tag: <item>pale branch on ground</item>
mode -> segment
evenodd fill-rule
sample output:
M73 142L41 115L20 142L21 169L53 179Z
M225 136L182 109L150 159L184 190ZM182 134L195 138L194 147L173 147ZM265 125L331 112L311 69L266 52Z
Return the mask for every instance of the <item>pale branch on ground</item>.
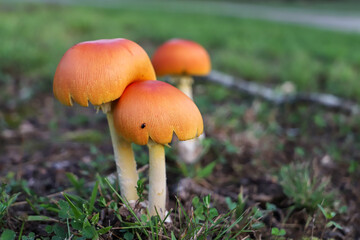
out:
M212 71L208 76L204 77L197 77L197 79L222 85L226 87L240 91L253 96L261 98L265 100L273 103L277 105L293 105L301 103L313 103L330 109L339 110L347 113L354 114L360 114L360 106L355 103L338 97L330 94L318 93L294 92L296 93L286 94L281 92L277 90L254 82L250 82L243 79L239 77L235 77L218 71Z

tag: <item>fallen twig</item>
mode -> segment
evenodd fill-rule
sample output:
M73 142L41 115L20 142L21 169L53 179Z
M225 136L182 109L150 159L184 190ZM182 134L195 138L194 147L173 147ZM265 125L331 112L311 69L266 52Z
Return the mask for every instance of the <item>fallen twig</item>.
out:
M295 104L302 103L314 103L325 107L331 109L339 110L347 113L354 114L360 114L360 106L355 103L335 96L330 94L316 93L307 93L301 92L290 94L285 94L268 87L253 82L249 82L241 78L232 76L218 71L212 71L208 76L204 77L200 77L197 79L201 80L219 84L229 88L238 90L247 94L259 97L265 100L273 103L277 105Z

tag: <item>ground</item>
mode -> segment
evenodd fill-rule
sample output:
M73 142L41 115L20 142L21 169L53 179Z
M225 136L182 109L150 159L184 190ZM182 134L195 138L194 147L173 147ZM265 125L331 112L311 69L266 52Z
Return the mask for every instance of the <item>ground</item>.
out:
M118 17L115 10L95 10L91 8L63 8L28 5L19 8L5 4L1 13L8 21L0 27L5 34L5 47L0 47L0 54L2 85L0 123L0 178L2 184L0 202L0 226L3 235L15 233L30 239L32 235L60 239L70 236L87 238L126 239L149 238L150 234L155 239L188 239L192 236L225 239L281 239L286 238L359 239L360 207L359 185L360 171L360 116L330 111L314 105L277 106L210 83L197 83L195 89L195 101L203 115L206 135L203 155L198 163L188 167L176 158L176 144L167 149L168 202L172 224L150 221L137 212L133 213L119 200L116 181L108 185L104 178L115 172L109 133L105 116L91 108L84 108L76 105L72 108L61 105L53 96L51 90L51 77L61 55L73 42L103 34L108 37L116 36L103 23L117 19L123 24L108 27L119 27L119 31L140 40L142 46L151 52L160 43L175 35L159 16L152 16L152 12L143 12L141 17L132 12L121 11L122 16ZM178 36L191 37L206 45L213 57L214 68L244 77L276 88L283 82L293 78L296 87L304 91L317 90L336 94L357 102L358 59L350 47L360 36L249 20L203 17L208 23L224 25L219 34L230 33L225 43L219 43L219 35L213 34L212 27L199 33L186 21ZM145 147L134 146L141 178L146 180L139 194L147 199L147 151ZM144 25L149 17L155 23L157 34L132 24L134 20ZM243 35L254 40L249 43L236 30L232 36L228 22L239 21ZM270 44L257 40L263 30L270 38ZM165 17L180 24L180 15L165 13ZM241 52L250 58L236 65L232 58L238 59ZM350 86L350 90L335 84L338 76ZM60 24L57 19L66 11L69 18ZM301 63L299 69L289 63L288 58ZM292 70L282 68L271 64L275 58L280 66L290 66ZM286 41L287 53L283 44L272 47L277 40ZM45 20L55 31L41 25L33 27ZM34 28L39 32L40 40L35 41ZM11 199L16 193L20 193L9 208ZM308 82L316 78L317 87ZM320 64L319 69L313 67L314 63ZM16 38L20 32L25 38ZM266 31L270 26L276 30ZM329 37L329 42L321 45Z
M357 210L360 206L358 189L359 169L355 161L359 156L359 150L356 146L360 140L358 136L360 119L337 113L328 112L316 107L300 106L295 109L278 109L263 102L230 92L225 94L222 99L210 100L218 86L208 85L197 85L196 95L201 93L197 101L204 115L207 138L206 142L207 150L200 162L188 169L176 159L173 148L168 152L167 165L169 192L169 208L175 208L178 196L186 211L191 212L191 203L187 200L197 196L203 197L210 194L218 211L225 214L237 200L240 192L244 200L243 211L262 211L258 218L259 228L247 227L252 231L239 236L270 237L270 229L275 227L286 230L287 237L298 238L302 236L330 237L344 239L359 237L357 226L360 222ZM78 107L70 108L62 106L50 95L43 95L27 103L26 111L36 112L36 117L23 120L17 130L6 130L2 132L2 140L1 175L12 193L21 192L14 207L10 208L10 217L5 226L18 231L21 226L20 216L31 215L38 215L56 218L53 212L38 206L50 200L36 199L42 196L50 196L49 199L59 199L61 191L73 186L67 173L72 173L81 179L80 186L93 181L96 174L107 176L115 171L106 120L101 113L96 114L94 109ZM53 221L45 221L41 224L34 224L30 221L25 224L23 235L33 232L43 235L45 226ZM327 221L316 204L323 205L326 210L337 214L331 221L340 225L342 230L327 225ZM138 168L146 166L146 149L137 148ZM88 192L79 187L75 195L89 198ZM25 202L20 203L26 199L34 203L36 211ZM147 169L141 175L147 179ZM298 184L306 184L308 189L304 188ZM179 181L183 190L179 191ZM114 234L122 235L114 229ZM209 104L217 109L205 106ZM298 118L298 114L307 117ZM16 118L16 112L11 117ZM225 115L227 120L223 121Z

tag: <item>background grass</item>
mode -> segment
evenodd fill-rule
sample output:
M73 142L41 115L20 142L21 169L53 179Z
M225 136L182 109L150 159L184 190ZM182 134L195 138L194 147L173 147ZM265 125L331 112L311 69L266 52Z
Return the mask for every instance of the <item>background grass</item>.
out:
M280 84L286 81L292 81L300 91L318 91L331 93L354 100L360 100L359 75L360 60L359 49L360 35L341 33L288 24L272 23L264 21L184 13L168 12L161 10L138 10L122 8L107 9L101 8L29 4L0 4L1 8L0 16L2 20L0 27L0 75L2 83L11 83L14 78L20 80L19 84L25 88L29 86L50 90L53 74L62 55L69 47L81 41L92 40L102 38L111 38L122 37L134 40L144 47L151 56L156 47L168 39L176 37L191 39L204 45L210 52L214 69L241 76L247 79L268 84ZM25 91L25 95L30 93Z

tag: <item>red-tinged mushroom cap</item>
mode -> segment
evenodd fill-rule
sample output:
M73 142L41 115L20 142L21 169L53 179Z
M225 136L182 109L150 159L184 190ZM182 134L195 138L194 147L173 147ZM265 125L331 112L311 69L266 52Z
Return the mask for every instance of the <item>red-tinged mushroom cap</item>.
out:
M55 97L63 104L71 106L73 100L82 106L88 106L88 101L95 105L100 105L104 103L110 102L120 97L127 85L135 81L156 79L153 67L147 54L138 44L126 39L104 39L102 40L90 41L77 44L69 49L62 58L57 68L54 78L53 89Z
M127 87L119 100L114 107L114 124L118 133L128 141L141 145L146 145L150 137L155 142L161 144L167 144L171 142L174 132L180 140L188 140L197 137L203 133L203 122L201 114L193 101L178 89L164 82L158 81L143 81L133 83Z
M152 61L153 65L158 76L169 75L207 75L211 69L211 65L210 58L206 50L199 44L192 41L180 39L173 39L166 42L157 49L153 56Z

